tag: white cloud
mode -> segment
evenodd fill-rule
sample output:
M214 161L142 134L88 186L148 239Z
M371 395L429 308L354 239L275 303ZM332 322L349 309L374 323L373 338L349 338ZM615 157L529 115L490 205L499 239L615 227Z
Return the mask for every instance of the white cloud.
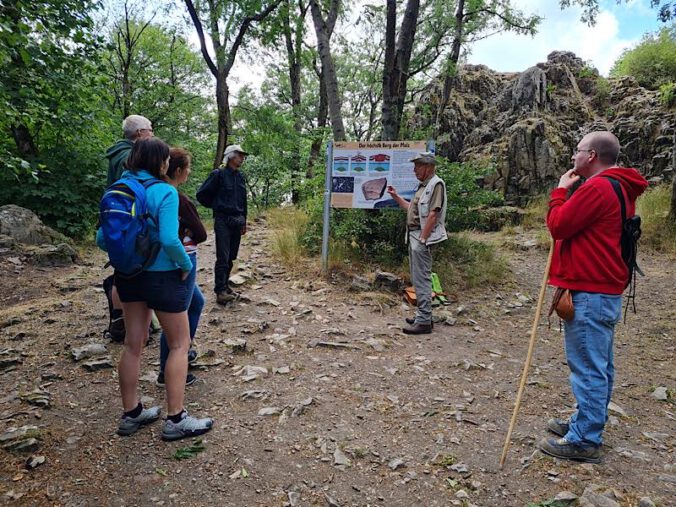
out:
M573 8L560 11L558 0L548 0L537 2L537 8L532 0L523 0L515 3L526 13L536 12L545 19L540 24L538 32L533 38L510 33L500 34L476 43L472 48L468 59L469 63L482 64L499 71L522 71L536 63L545 61L548 54L554 50L571 51L584 60L589 60L603 75L607 75L613 64L625 48L633 46L638 40L623 37L617 17L610 10L603 10L598 14L596 26L590 27L580 21L581 8Z

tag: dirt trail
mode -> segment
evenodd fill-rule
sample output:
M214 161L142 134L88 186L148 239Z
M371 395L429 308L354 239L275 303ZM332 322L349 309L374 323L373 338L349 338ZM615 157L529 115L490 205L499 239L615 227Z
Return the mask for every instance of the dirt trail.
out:
M639 497L649 496L660 505L674 505L676 474L674 467L675 404L650 396L657 386L676 389L674 360L676 264L660 256L641 256L647 278L639 281L639 313L618 326L616 338L616 388L613 400L627 415L614 414L606 431L603 465L583 465L551 459L535 451L534 443L543 435L547 416L566 416L573 408L558 326L541 325L531 374L504 471L497 465L518 384L546 253L540 250L508 251L514 277L504 285L456 294L458 301L446 309L457 319L455 325L436 324L433 334L411 338L399 332L404 317L411 313L398 301L389 307L380 295L356 294L308 274L298 279L270 260L264 223L257 223L243 241L242 263L255 277L242 291L251 301L224 308L216 305L212 292L213 239L201 248L199 281L208 299L196 342L200 352L214 351L201 362L222 363L195 371L201 381L188 388L187 403L193 413L215 417L216 428L204 438L205 450L189 459L175 460L172 453L192 442L163 443L159 422L126 439L114 435L120 410L115 369L88 372L70 358L70 350L100 338L107 321L105 298L98 285L104 276L102 254L93 252L88 264L65 269L39 270L0 258L0 359L19 356L21 363L0 370L0 435L10 427L35 424L41 432L41 446L35 453L47 461L30 472L23 469L28 454L12 454L0 449L0 503L19 505L239 505L520 506L548 499L565 490L580 495L590 483L616 489L623 505L637 505ZM145 352L141 388L146 402L164 403L163 390L155 386L158 355L157 338ZM50 409L33 406L19 397L38 388L50 394ZM233 373L243 366L264 366L269 373L249 381ZM242 337L248 342L246 354L234 354L225 342ZM346 342L350 347L328 348L316 342ZM115 363L121 346L106 344ZM258 415L264 407L275 415Z

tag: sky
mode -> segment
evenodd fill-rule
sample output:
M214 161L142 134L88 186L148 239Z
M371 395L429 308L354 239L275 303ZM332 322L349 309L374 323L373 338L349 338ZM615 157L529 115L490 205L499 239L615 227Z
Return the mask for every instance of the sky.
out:
M618 4L615 0L601 0L601 9L595 27L590 27L580 21L581 8L577 7L560 10L558 0L513 0L512 5L526 13L535 13L544 18L539 27L537 34L533 37L508 33L499 34L474 44L468 57L468 63L485 65L494 70L503 72L522 71L540 62L546 61L547 55L554 50L564 50L571 51L584 60L589 61L606 77L613 64L625 49L634 47L646 32L653 32L665 25L657 20L657 10L650 8L650 0L632 0Z

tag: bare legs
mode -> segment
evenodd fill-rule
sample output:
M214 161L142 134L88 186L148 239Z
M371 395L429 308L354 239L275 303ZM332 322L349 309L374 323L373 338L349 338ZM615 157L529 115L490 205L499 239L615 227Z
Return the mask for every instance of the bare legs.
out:
M167 397L167 411L169 416L177 414L183 410L184 404L185 383L188 370L188 352L190 345L190 333L187 312L171 313L156 311L157 316L166 335L169 352L164 372Z
M151 315L145 302L133 302L131 303L122 303L126 332L124 347L118 367L119 381L124 411L132 411L139 403L138 391L138 382L142 349L148 337L148 331Z
M123 350L118 367L119 381L124 411L132 411L138 404L138 382L142 349L148 338L148 330L151 318L151 311L144 302L134 302L132 303L122 303L126 329L126 336ZM156 311L157 316L165 332L170 351L165 370L165 381L167 397L167 409L169 415L175 415L183 409L185 384L188 368L187 356L190 343L190 336L187 312L171 313Z

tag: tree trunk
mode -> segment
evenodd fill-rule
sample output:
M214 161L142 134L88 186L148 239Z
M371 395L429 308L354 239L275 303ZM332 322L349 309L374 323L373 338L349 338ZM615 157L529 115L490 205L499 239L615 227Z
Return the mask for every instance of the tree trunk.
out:
M396 140L399 136L404 104L407 92L407 83L409 76L409 68L420 8L420 0L408 0L395 48L394 33L396 25L396 1L388 0L387 7L386 41L385 62L386 70L383 77L383 117L382 121L383 127L383 140Z
M342 116L341 107L341 101L335 68L330 48L330 39L329 29L326 22L323 17L320 7L316 0L310 0L310 5L317 38L317 46L326 82L326 86L328 105L333 136L335 141L344 141L346 137ZM331 5L332 10L337 8L340 0L332 0Z
M223 75L219 72L219 79L217 77L216 92L218 115L218 138L215 157L213 167L218 168L223 161L224 152L227 145L230 128L229 90L227 83L227 76Z
M396 21L396 0L387 0L386 13L385 54L383 73L383 86L382 125L382 140L394 140L398 135L398 126L395 97L396 93L395 59Z
M317 129L318 131L311 145L310 152L306 174L306 178L312 178L314 174L314 166L320 154L323 140L323 130L326 126L328 117L328 102L326 92L326 87L323 72L319 72L319 101L317 113Z
M302 31L306 10L302 7L300 8L299 19L295 24L295 31L291 31L291 8L290 1L286 0L287 13L283 17L284 31L287 53L287 58L291 90L292 110L294 121L294 130L298 137L298 141L296 152L292 158L291 163L291 199L293 204L298 204L300 197L299 193L300 179L301 138L302 132L301 97L301 57Z
M446 63L444 83L441 100L437 109L435 117L435 138L439 133L440 129L441 117L449 101L451 90L457 78L457 66L459 59L464 31L464 10L465 0L458 0L455 13L456 24L455 25L455 31L450 54Z
M11 127L12 134L20 156L24 159L31 160L36 158L38 154L32 135L26 126L22 124Z

